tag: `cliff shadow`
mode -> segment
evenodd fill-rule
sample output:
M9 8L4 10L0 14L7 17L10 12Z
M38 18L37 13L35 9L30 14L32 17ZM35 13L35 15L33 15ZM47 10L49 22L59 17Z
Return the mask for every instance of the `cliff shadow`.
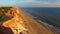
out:
M0 26L0 34L14 34L12 30L9 28L2 26Z

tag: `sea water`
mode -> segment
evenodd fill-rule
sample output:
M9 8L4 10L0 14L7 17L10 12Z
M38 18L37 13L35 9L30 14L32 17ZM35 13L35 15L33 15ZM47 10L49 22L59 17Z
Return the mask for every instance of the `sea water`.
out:
M58 28L59 30L60 28L60 8L48 8L44 7L46 8L38 7L40 8L20 8L20 9L32 17L37 20L40 20L44 22L50 24L48 25L53 25L53 26Z

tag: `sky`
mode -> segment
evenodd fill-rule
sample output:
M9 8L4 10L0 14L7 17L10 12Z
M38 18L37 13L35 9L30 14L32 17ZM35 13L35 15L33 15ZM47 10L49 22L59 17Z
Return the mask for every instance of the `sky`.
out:
M11 6L24 7L60 7L60 0L0 0L0 6Z

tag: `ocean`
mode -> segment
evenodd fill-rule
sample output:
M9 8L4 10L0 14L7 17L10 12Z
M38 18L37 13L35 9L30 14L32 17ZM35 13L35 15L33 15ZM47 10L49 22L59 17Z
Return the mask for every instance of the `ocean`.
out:
M46 8L38 7L40 8L20 8L20 9L32 17L37 20L40 20L50 25L52 25L57 28L60 29L60 8L48 8L44 7Z

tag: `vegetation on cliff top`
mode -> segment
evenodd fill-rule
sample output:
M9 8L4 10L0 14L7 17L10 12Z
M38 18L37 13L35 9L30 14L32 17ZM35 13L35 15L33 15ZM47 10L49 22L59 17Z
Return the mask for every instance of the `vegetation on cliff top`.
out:
M14 8L12 7L0 7L0 22L4 22L12 18L12 16L7 15L7 14L11 8Z

